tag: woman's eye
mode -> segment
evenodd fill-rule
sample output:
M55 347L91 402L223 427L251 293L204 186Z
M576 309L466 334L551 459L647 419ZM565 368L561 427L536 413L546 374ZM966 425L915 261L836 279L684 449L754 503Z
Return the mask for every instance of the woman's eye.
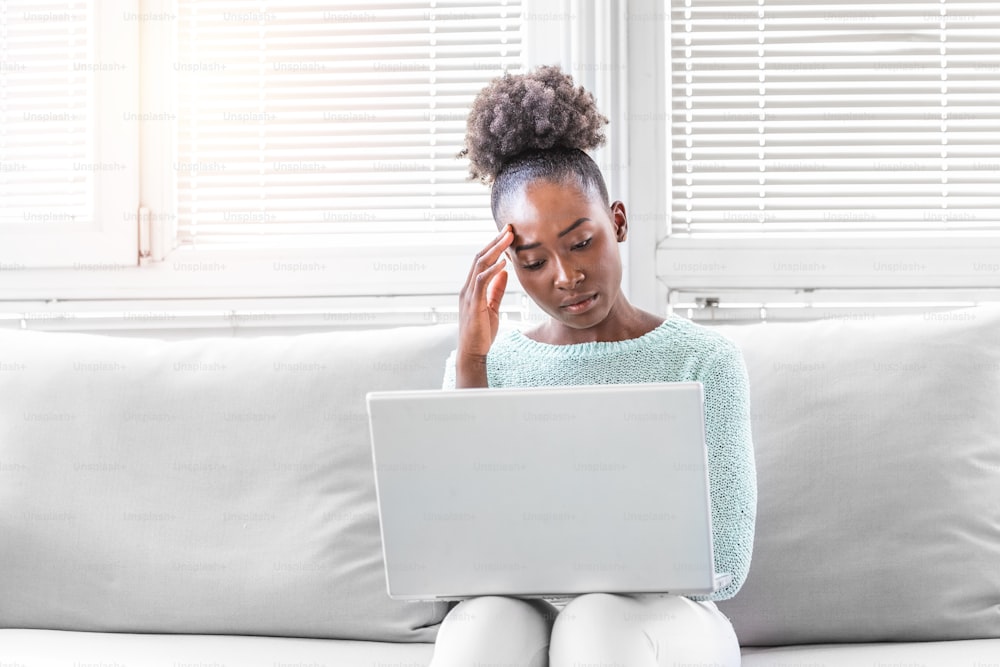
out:
M540 269L544 262L545 261L539 260L539 261L526 265L522 265L522 269L523 268L527 270L532 271Z
M584 241L573 246L571 247L574 249L582 249L587 247L590 243L592 239L593 238L589 238Z

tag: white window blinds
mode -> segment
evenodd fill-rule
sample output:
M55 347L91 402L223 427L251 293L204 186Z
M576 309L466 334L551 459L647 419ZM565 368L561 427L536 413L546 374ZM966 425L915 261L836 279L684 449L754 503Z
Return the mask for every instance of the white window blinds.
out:
M94 60L93 26L86 2L47 2L35 0L8 0L0 4L0 169L0 223L35 225L47 223L90 223L93 219L93 183L95 171L103 168L114 169L117 165L95 163L93 145L93 75L103 65Z
M181 242L203 247L230 243L291 247L334 246L344 234L492 230L487 191L481 184L466 181L468 163L454 158L463 143L467 111L476 93L494 76L521 68L520 2L382 0L363 3L304 0L288 6L271 3L180 0L178 11L178 158L175 166L178 189L178 225Z
M1000 230L1000 51L997 47L1000 4L992 0L878 1L873 3L800 0L671 0L672 109L672 234L704 237L710 234L834 231L964 233Z

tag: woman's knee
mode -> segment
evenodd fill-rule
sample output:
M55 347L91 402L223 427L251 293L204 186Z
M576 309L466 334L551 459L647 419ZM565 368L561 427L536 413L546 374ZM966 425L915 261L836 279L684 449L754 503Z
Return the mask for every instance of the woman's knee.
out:
M635 603L628 596L603 593L592 593L579 596L570 601L561 612L552 630L549 653L551 667L567 667L578 664L619 664L631 667L654 667L658 665L655 649L641 624L630 622Z
M684 605L676 607L680 622L673 628L674 632L666 636L666 641L674 641L677 647L674 658L676 662L699 660L706 663L722 665L741 665L741 656L738 638L728 618L711 602L699 602L684 598L677 598ZM680 638L684 636L698 638L696 642L684 643Z
M704 663L719 659L718 664L739 664L738 642L727 619L713 605L696 602L686 598L666 595L621 595L600 593L579 596L567 604L551 632L550 651L554 667L569 664L583 655L600 655L603 660L638 665L659 665L690 661Z
M546 667L548 663L548 649L552 626L559 610L543 600L529 600L500 596L482 596L462 601L449 611L439 629L432 661L432 667L468 666L475 663L503 665L511 667Z

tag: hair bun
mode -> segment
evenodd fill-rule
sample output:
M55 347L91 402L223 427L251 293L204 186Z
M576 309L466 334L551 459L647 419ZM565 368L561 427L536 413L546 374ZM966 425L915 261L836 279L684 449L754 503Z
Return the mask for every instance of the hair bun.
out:
M491 184L506 162L521 153L558 147L588 151L605 143L603 128L609 121L599 111L591 93L574 85L573 79L558 66L541 66L530 72L514 75L506 73L490 82L477 96L468 115L464 149L458 155L470 159L470 177Z

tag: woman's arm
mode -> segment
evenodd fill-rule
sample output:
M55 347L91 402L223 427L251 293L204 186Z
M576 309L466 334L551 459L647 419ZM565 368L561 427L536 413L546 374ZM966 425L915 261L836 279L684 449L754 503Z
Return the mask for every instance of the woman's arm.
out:
M499 309L509 276L504 268L506 261L504 253L514 239L511 225L505 225L499 236L477 254L471 270L459 294L459 338L457 351L452 359L455 367L455 388L484 388L488 386L486 366L486 358L498 331L500 318Z
M750 567L754 535L757 493L755 463L751 430L749 383L742 355L736 345L729 342L708 367L701 380L704 392L714 552L716 572L732 572L733 582L715 593L707 596L690 596L694 599L724 600L733 597L744 583Z

